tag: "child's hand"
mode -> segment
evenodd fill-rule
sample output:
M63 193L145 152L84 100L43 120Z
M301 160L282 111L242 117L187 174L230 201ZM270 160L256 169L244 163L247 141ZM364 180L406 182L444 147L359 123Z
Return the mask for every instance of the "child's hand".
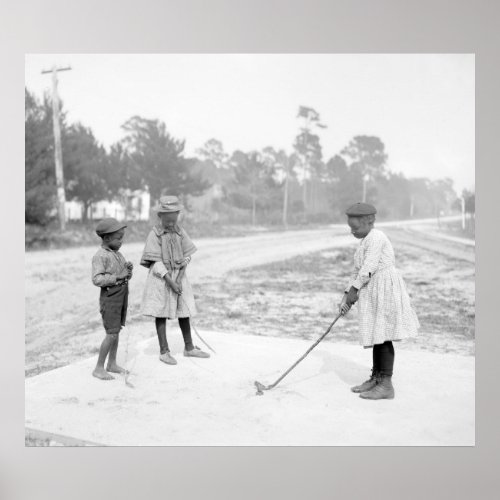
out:
M181 295L182 295L182 288L178 283L174 282L173 281L170 285L172 289L176 294Z
M351 306L347 304L346 299L346 294L344 294L343 298L338 307L339 307L339 314L340 312L343 316L344 315L350 310Z
M177 293L182 294L182 283L179 281L180 282L176 281L176 284L179 290L179 292Z
M132 262L128 261L126 263L126 267L131 271L133 270L133 266L134 267Z
M127 269L116 275L117 282L120 281L122 281L128 278L129 271Z
M186 257L182 259L176 261L176 263L182 267L186 266L190 261L191 259L191 257Z
M350 307L358 300L358 291L355 287L351 287L349 291L345 296L345 300L346 304Z

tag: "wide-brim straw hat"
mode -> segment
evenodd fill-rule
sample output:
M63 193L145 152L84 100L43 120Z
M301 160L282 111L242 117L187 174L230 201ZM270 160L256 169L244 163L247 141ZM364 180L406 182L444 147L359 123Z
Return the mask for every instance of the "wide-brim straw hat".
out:
M158 213L163 213L180 212L184 207L181 205L177 196L162 196L154 210Z

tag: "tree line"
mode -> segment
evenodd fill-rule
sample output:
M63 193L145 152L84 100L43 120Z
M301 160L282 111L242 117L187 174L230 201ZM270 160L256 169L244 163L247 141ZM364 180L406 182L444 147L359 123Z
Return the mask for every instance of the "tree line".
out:
M432 217L456 208L458 198L451 179L430 180L426 178L408 178L387 168L388 154L381 139L375 136L360 135L352 138L344 148L331 158L324 159L318 130L326 127L316 110L301 105L298 110L299 127L291 153L269 146L259 150L226 152L221 140L211 138L190 158L185 153L185 141L173 137L162 120L133 116L122 125L123 137L107 150L98 141L90 128L80 123L69 123L63 105L60 118L66 199L82 202L84 218L92 204L102 200L119 199L126 207L131 191L149 190L152 204L163 194L178 194L189 207L189 199L202 195L216 185L218 195L213 197L211 209L225 220L238 222L286 224L342 221L345 207L363 199L376 205L381 217L397 219L416 217ZM28 224L46 225L55 217L56 195L51 101L47 94L40 101L25 88L25 219ZM468 208L473 207L474 193L465 193Z

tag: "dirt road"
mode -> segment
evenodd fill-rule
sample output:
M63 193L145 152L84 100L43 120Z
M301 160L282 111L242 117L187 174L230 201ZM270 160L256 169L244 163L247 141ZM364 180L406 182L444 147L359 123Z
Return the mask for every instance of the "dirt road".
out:
M393 228L389 227L384 229L394 245L411 243L415 247L449 256L452 258L466 261L470 263L475 263L475 246L471 244L471 240L460 239L438 234L433 232L426 232L419 228L402 227L398 228Z
M294 321L291 307L285 309L286 322L272 312L262 323L266 335L250 334L246 329L205 329L200 332L219 352L208 361L182 357L182 337L178 330L169 337L170 346L179 361L177 378L159 361L153 322L130 321L124 331L119 361L132 371L132 389L120 378L105 384L90 376L103 333L97 308L98 290L90 282L90 261L96 247L74 249L26 254L26 367L25 406L27 427L46 432L109 445L435 445L474 445L474 356L458 354L445 348L433 353L411 348L398 350L398 365L406 367L397 374L397 399L391 402L390 419L381 405L367 405L348 389L365 377L370 361L366 351L338 337L325 342L276 389L259 398L255 396L254 379L271 383L311 345L311 340L283 335L283 327ZM251 274L260 273L274 285L279 279L261 265L313 253L302 271L313 277L343 251L345 266L358 242L341 226L314 230L259 234L241 238L197 239L198 251L188 269L193 282L213 293L205 293L211 315L215 312L217 283L231 282L230 292L223 301L242 311L234 285L240 279L243 290L252 290ZM465 316L460 307L473 307L473 246L434 237L430 233L389 226L383 228L392 240L408 277L419 285L423 299L439 306L435 293L442 298L450 297L447 316L434 309L435 321L455 321ZM131 287L130 316L137 315L147 270L138 265L143 244L124 244L123 253L137 265ZM439 335L439 329L421 333L422 338L437 337L441 344L471 341L460 337L461 331L453 326L458 337ZM293 302L282 287L276 293L257 287L273 308L283 295L293 307ZM428 398L438 380L446 381L440 398ZM244 307L258 307L259 301L244 296ZM296 294L298 281L287 277L286 282ZM284 263L269 266L283 275ZM272 322L280 325L278 334L272 336ZM464 287L459 297L451 284ZM419 391L415 391L415 373L419 373ZM229 315L228 320L233 327L238 318ZM312 423L304 433L303 421ZM259 331L254 321L249 330ZM315 273L311 271L314 262L318 262ZM343 330L350 328L346 317ZM315 299L322 295L315 287ZM449 282L438 280L445 274ZM196 413L191 411L196 397ZM467 300L453 302L463 295ZM318 313L321 323L328 321ZM257 266L237 273L232 271ZM175 321L170 328L178 329ZM136 425L146 421L148 426Z
M98 289L92 285L90 278L90 261L97 247L84 247L73 249L33 252L25 254L25 338L27 358L26 371L29 375L54 367L61 366L61 357L51 356L51 349L57 347L57 351L65 353L64 357L68 363L84 354L88 355L88 345L98 345L101 333L98 309ZM245 237L197 240L198 251L190 264L189 275L194 283L204 278L224 279L225 275L234 270L287 259L294 256L326 249L357 245L357 241L348 233L345 226L332 226L324 229L266 233ZM417 232L409 234L405 229L391 227L386 229L395 242L411 239L412 243L434 251L444 252L454 257L473 259L473 250L457 243L428 237ZM147 270L138 264L143 247L142 243L125 244L122 249L125 257L135 263L135 272L130 287L129 317L137 317Z
M98 302L98 290L90 281L90 263L97 247L84 247L73 249L33 252L25 254L25 340L27 352L35 352L50 343L56 344L64 349L64 343L68 343L68 362L75 357L69 353L78 352L79 335L99 329L100 323L97 306ZM231 270L284 259L303 253L318 251L327 248L356 244L352 237L346 233L345 229L295 231L259 234L246 237L196 240L198 251L190 264L189 275L193 282L204 277L222 277ZM135 264L134 276L130 286L130 299L129 316L137 315L147 272L139 263L143 247L142 243L125 244L121 252ZM30 373L34 367L27 362L26 370ZM51 361L46 359L41 363L46 366ZM54 367L60 366L54 359Z

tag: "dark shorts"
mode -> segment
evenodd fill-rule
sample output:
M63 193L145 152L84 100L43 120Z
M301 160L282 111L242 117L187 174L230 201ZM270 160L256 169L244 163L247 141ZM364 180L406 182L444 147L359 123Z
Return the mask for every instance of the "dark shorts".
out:
M102 317L105 330L107 334L117 334L125 323L128 304L128 284L120 285L101 288L100 301L100 312Z

